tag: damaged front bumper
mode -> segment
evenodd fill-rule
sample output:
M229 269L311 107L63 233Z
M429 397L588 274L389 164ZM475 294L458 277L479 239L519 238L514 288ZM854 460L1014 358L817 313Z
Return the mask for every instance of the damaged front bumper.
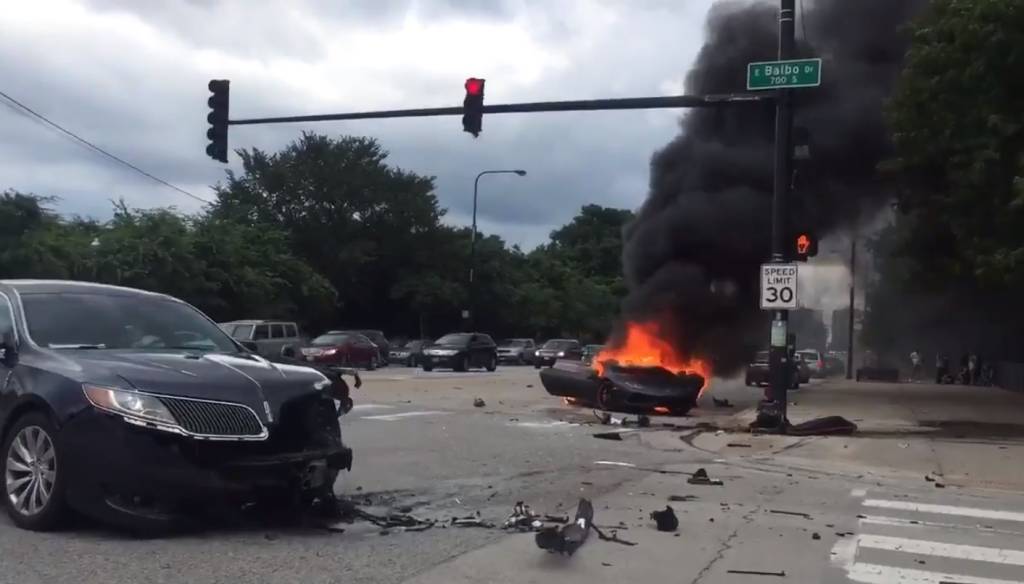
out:
M68 503L79 511L108 522L129 527L144 527L173 522L191 513L236 504L240 505L266 498L294 499L332 494L335 480L340 470L351 470L353 454L342 442L335 412L332 425L313 426L305 433L280 424L271 428L266 441L234 442L202 441L127 424L120 417L90 409L72 418L62 429L68 485Z

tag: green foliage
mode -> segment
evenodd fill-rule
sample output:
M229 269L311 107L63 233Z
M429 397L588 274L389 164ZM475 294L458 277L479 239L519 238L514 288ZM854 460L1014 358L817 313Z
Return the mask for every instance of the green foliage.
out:
M130 209L123 202L115 204L113 218L103 224L81 219L64 220L51 209L56 200L10 191L0 198L0 271L5 278L30 277L93 280L168 293L193 303L219 321L243 318L294 318L312 332L343 326L379 328L397 336L437 336L464 327L460 312L475 303L474 327L499 336L577 336L587 340L604 341L625 291L621 275L621 227L633 217L630 211L587 205L570 223L552 233L551 241L526 254L493 235L479 234L476 244L475 297L470 299L468 281L471 230L444 225L432 179L387 165L387 153L373 138L306 134L276 154L255 149L239 151L243 170L216 187L217 201L198 215L184 216L171 209Z

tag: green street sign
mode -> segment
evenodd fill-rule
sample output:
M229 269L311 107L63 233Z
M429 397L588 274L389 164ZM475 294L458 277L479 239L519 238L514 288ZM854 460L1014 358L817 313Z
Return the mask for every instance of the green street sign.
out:
M821 85L821 72L822 62L820 58L812 59L762 62L748 63L747 90L762 90L786 88L815 87Z

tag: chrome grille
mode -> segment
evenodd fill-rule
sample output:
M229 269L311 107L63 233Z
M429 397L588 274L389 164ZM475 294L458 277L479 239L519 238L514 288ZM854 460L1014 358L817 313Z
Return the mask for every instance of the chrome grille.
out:
M160 401L166 406L183 429L190 433L207 436L260 436L264 431L262 424L250 408L237 404L159 396Z

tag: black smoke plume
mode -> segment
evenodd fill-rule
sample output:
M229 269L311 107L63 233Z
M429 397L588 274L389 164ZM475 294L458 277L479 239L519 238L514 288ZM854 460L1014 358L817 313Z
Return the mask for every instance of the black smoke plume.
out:
M758 266L770 257L770 217L773 174L774 106L769 103L693 110L682 119L680 135L652 157L649 193L635 221L625 229L624 265L629 294L622 307L625 320L656 321L662 324L662 334L687 356L709 360L716 374L730 374L743 366L757 349L768 346L767 318L758 307ZM875 169L889 153L882 108L896 81L908 43L907 26L925 0L806 0L807 11L797 28L799 57L823 57L823 87L796 91L796 127L806 129L812 159L795 164L793 216L798 224L812 222L819 237L841 228L863 211L884 204L889 199ZM777 52L778 7L777 3L725 1L715 4L707 19L705 44L686 80L688 94L744 93L747 63L773 59ZM610 341L621 337L621 328Z

